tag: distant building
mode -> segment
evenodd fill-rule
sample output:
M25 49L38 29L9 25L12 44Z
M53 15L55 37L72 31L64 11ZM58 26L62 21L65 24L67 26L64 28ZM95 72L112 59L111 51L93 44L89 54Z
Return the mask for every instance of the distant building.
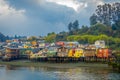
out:
M44 48L45 47L45 43L39 43L39 47L43 47Z
M78 47L82 49L84 49L86 46L87 45L79 44Z
M75 48L79 46L79 42L66 42L65 45L65 47L74 48Z
M96 46L92 44L90 45L86 45L85 48L86 49L92 50L93 48L93 50L96 49Z
M16 42L19 43L19 39L12 39L12 42Z
M105 41L103 40L98 40L96 41L95 42L95 46L98 48L105 48Z

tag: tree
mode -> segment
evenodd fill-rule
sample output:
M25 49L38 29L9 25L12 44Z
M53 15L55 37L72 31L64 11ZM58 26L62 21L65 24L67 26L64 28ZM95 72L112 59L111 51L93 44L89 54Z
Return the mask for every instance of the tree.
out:
M48 36L51 35L55 34L55 32L52 32L47 34Z
M112 26L112 29L115 30L120 30L120 21L116 21Z
M86 33L89 29L89 27L88 26L84 26L84 25L78 30L78 34L86 34Z
M69 35L73 35L77 34L79 27L79 23L77 19L76 22L75 20L72 24L71 21L68 25Z
M68 28L69 32L73 30L72 29L73 26L71 22L68 24Z
M90 20L91 24L90 22L91 25L97 23L95 22L99 22L108 26L113 26L111 25L117 22L115 21L120 21L120 3L112 3L114 4L110 4L98 5L96 10L94 14L90 17Z
M111 26L112 12L112 8L110 4L105 4L103 5L98 5L96 11L98 21L108 26Z
M105 34L111 36L112 35L111 28L112 27L109 27L103 24L99 23L96 24L91 26L87 32L87 34L96 35Z
M19 36L15 35L14 38L17 39L18 37Z
M74 24L73 22L73 28L72 26L73 30L77 31L79 28L79 24L78 20L75 20Z
M117 22L115 21L120 21L120 3L114 3L112 6L112 19L114 22L113 23Z
M0 42L3 42L7 39L6 38L0 31Z
M7 34L6 39L7 40L11 39L10 38Z
M67 39L66 38L68 35L68 33L64 31L63 31L58 34L56 34L56 39L55 37L56 41L66 41Z
M97 22L97 16L98 15L94 14L90 17L90 25L95 25Z
M45 41L47 42L51 42L49 43L54 42L55 42L56 34L54 33L55 34L51 34L45 37Z
M30 41L36 41L37 39L37 37L36 36L32 36L27 39Z
M104 40L105 42L105 44L106 42L108 46L109 41L109 37L106 35L102 34L98 36L99 41L100 40Z

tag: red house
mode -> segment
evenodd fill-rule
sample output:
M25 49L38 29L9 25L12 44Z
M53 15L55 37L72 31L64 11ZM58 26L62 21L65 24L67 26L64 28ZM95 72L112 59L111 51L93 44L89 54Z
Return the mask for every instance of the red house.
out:
M62 41L58 41L60 42L56 42L56 45L60 46L64 46L66 44Z

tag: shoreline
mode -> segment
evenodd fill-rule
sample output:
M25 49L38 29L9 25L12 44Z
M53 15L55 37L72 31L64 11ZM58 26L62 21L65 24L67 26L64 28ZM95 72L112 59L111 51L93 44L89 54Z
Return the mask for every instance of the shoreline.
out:
M6 62L0 61L0 65L7 65L18 66L23 67L21 66L25 67L29 66L40 67L47 67L60 68L71 68L82 67L86 67L99 68L106 68L111 69L111 68L108 64L102 63L90 63L86 62L88 63L84 62L70 63L58 63L44 62L37 62L23 61L18 61Z

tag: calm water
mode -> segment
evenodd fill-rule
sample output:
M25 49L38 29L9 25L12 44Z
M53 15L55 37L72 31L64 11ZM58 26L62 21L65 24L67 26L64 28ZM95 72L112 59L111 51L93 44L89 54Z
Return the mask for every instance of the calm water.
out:
M120 80L120 73L118 73L106 68L102 69L104 68L95 68L85 67L69 68L71 69L58 68L42 67L23 67L7 66L1 66L0 69L0 80Z

